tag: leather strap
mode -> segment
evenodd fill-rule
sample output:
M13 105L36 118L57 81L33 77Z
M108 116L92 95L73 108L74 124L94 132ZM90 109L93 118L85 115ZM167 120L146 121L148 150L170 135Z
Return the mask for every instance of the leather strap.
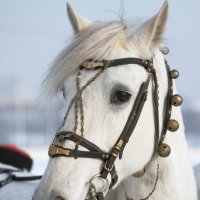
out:
M163 128L161 133L161 137L158 143L158 144L162 144L165 138L167 131L167 123L170 119L171 118L172 104L171 105L170 100L173 94L173 81L171 77L170 76L170 68L167 62L167 60L165 60L165 64L168 77L168 93L165 100L165 109L163 115L164 115L164 119Z
M13 181L31 181L38 180L42 178L42 176L17 176L14 174L12 173L17 172L21 172L23 171L8 169L4 168L0 168L0 174L4 173L8 174L7 178L3 179L5 180L0 180L0 188L8 184Z
M84 158L95 158L105 160L109 158L110 154L107 153L103 151L97 146L93 143L82 137L72 132L68 131L62 131L56 135L55 141L50 145L49 150L49 156L54 157L63 156L68 157L72 157L76 158L80 157ZM61 143L66 140L69 140L74 142L77 143L77 142L82 146L89 150L90 151L81 151L75 148L76 149L73 149L65 148L59 145L54 144L57 143Z
M73 157L77 159L78 158L94 158L101 159L105 160L104 156L109 157L109 154L105 153L101 151L102 152L86 151L81 151L77 149L75 149L63 148L63 147L52 144L51 144L49 148L49 153L48 151L49 156L54 157L58 157L62 156L69 157Z
M63 131L59 133L56 136L56 140L61 142L66 140L70 140L74 142L80 142L81 146L82 146L91 151L98 152L102 152L103 154L103 152L98 146L84 138L80 136L73 132L67 131Z
M142 66L146 68L147 67L150 60L146 60L137 58L133 58L131 57L129 58L124 58L112 60L106 60L98 61L92 60L88 60L80 65L80 69L93 70L97 70L97 69L113 67L124 65L132 64L136 64ZM97 65L95 65L91 66L93 62L94 64L96 61Z
M31 181L38 180L42 178L42 176L20 176L12 175L12 180L15 181Z

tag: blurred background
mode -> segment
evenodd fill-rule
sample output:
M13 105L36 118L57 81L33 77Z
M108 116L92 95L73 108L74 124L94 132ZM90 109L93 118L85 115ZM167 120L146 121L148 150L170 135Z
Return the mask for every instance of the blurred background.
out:
M45 100L39 100L40 89L40 85L48 67L55 57L67 44L70 40L72 35L72 30L66 16L66 0L4 0L0 0L0 144L14 144L28 151L35 161L32 173L43 173L48 160L47 149L59 125L62 114L62 103L59 99L56 105ZM166 32L166 38L164 44L170 48L170 54L167 56L172 68L176 68L181 72L181 76L176 82L179 93L184 97L183 112L186 129L186 135L189 146L191 160L194 165L200 162L200 91L200 80L199 76L200 72L199 59L200 37L200 28L198 20L200 17L200 0L195 0L191 1L185 0L169 0L170 8L170 12L168 24ZM92 20L111 20L119 19L120 7L120 0L114 0L110 1L106 0L71 0L70 3L76 10L84 16ZM124 0L125 19L146 19L154 15L161 7L163 0Z

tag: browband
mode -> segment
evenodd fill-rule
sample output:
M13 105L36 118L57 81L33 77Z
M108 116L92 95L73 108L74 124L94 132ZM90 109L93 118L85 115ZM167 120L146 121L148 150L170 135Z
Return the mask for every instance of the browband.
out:
M151 61L150 60L146 60L137 58L127 57L129 58L124 58L112 60L104 60L98 61L90 59L85 61L84 62L80 64L80 70L84 69L91 70L91 69L96 70L102 68L114 67L122 65L135 64L137 64L145 67L146 68Z

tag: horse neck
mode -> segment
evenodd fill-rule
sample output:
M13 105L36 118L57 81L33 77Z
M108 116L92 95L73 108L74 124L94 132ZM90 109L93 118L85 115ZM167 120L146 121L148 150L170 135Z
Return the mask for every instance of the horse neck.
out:
M157 164L159 164L159 177L157 186L155 191L150 198L153 199L162 199L169 200L182 199L180 200L192 199L196 200L195 189L195 184L192 170L188 156L188 152L184 132L184 127L182 118L181 109L177 107L173 107L172 114L172 119L176 119L179 123L180 127L178 131L174 133L168 132L164 141L166 143L171 147L172 151L171 155L167 158L162 158L157 155L155 155L145 168L146 172L144 176L140 178L136 178L132 176L129 177L119 185L116 191L110 193L107 198L109 200L113 199L113 195L116 200L126 199L138 199L146 197L152 190L155 182L157 170ZM155 52L154 66L157 72L159 87L159 101L160 130L163 126L163 116L164 102L168 87L167 76L167 72L165 66L164 58L162 54L158 51ZM176 89L174 86L174 93L177 94ZM190 182L190 186L188 186L188 181ZM187 191L187 194L186 194L182 191Z

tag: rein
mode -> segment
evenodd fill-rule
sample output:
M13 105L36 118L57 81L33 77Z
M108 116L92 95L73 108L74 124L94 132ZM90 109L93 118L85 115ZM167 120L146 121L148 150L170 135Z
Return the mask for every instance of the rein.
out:
M42 176L18 176L13 173L15 173L24 172L21 170L15 170L4 168L0 168L0 174L7 174L7 176L4 180L0 180L0 188L1 188L6 185L12 182L13 181L21 182L22 181L33 181L38 180L42 178Z

